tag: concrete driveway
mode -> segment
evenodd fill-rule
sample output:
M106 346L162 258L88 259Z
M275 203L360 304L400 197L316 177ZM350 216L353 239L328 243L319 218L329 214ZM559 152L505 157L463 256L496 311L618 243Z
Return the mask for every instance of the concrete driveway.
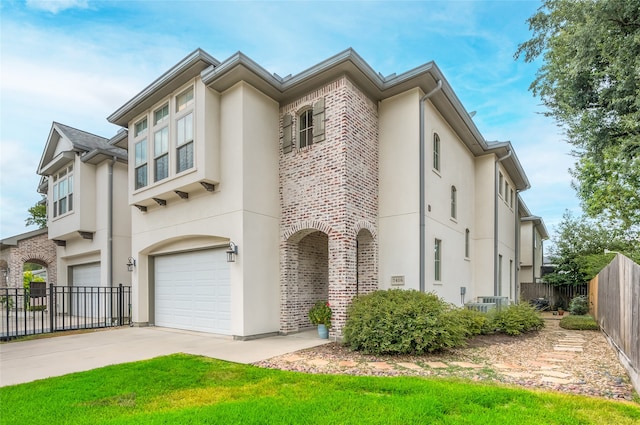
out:
M217 335L155 327L139 328L128 328L116 328L81 334L54 337L28 341L5 343L0 346L0 386L7 386L70 373L89 370L109 365L142 360L178 352L205 356L240 363L251 363L295 351L323 344L329 342L318 338L316 330L285 336L277 336L247 341L235 341L231 338Z

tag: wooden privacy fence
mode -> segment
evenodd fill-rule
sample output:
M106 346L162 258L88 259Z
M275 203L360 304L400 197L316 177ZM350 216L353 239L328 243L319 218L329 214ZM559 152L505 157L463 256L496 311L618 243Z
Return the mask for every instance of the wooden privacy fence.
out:
M590 283L589 297L591 312L596 319L611 344L617 351L619 359L626 369L636 390L640 393L640 266L622 254L617 254L613 261L602 270Z
M564 307L568 308L570 300L576 296L581 295L588 295L588 290L587 285L565 286L558 286L550 285L542 282L528 283L523 281L520 285L520 299L524 301L531 301L539 298L543 298L549 301L549 306L553 307L557 302L561 301L565 304Z

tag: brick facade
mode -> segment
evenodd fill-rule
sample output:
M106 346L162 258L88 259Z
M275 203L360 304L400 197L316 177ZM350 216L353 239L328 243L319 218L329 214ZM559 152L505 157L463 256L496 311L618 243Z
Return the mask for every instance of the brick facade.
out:
M0 254L0 286L7 287L18 288L22 288L22 271L25 263L33 263L41 265L47 269L47 283L57 285L57 261L56 252L57 248L54 242L48 239L48 236L46 232L40 234L22 239L17 236L17 245L3 248Z
M294 149L286 154L281 151L279 165L281 218L281 332L293 332L310 325L307 317L308 309L317 300L328 299L333 311L332 335L339 337L346 318L346 308L355 295L377 288L377 261L378 173L378 126L377 105L362 93L344 76L280 108L281 121L286 114L292 115L294 130ZM302 148L298 148L298 114L321 99L325 101L325 140Z

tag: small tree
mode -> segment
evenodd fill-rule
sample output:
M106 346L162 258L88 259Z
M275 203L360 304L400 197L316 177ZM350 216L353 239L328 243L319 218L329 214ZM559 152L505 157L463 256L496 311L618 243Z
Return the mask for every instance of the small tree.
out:
M27 226L36 225L40 229L47 227L47 220L46 201L47 200L43 199L30 208L28 209L29 217L25 221Z

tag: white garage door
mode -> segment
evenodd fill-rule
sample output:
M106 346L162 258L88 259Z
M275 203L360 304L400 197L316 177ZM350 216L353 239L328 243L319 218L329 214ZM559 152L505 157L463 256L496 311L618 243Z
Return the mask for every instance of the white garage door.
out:
M72 267L72 272L73 286L101 286L100 281L100 263L91 263L93 264L78 265Z
M102 290L95 288L101 286L100 277L100 263L93 263L88 264L72 266L72 286L69 299L71 314L81 317L99 317L110 316L110 305L105 305L111 301L104 296L100 297L98 293Z
M158 326L222 334L231 334L231 313L229 267L227 262L225 249L214 249L159 256L155 258L155 325Z

